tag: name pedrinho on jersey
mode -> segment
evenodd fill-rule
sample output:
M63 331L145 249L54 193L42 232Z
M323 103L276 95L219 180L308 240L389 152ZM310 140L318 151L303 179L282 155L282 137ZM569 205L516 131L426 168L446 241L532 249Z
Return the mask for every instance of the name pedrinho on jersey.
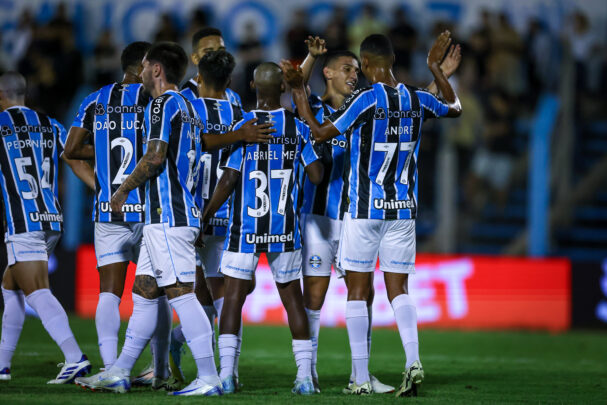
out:
M245 122L254 118L258 119L257 124L272 123L277 132L273 133L274 138L270 142L262 144L242 144L233 146L223 168L239 171L240 176L230 202L230 216L224 249L235 252L253 253L258 252L280 252L293 251L301 248L298 208L297 204L299 189L299 170L318 159L310 142L310 129L292 113L281 108L273 111L254 111L244 114L242 121L235 125L236 130Z
M174 91L167 91L148 104L145 114L144 129L147 136L146 143L147 148L151 141L160 141L168 144L166 159L156 176L152 177L146 184L146 224L157 223L165 223L171 226L183 226L200 227L200 211L195 202L195 193L201 153L201 133L202 124L199 117L190 101L180 94Z
M324 167L324 176L322 181L318 186L314 185L302 170L303 184L302 192L303 196L301 212L319 215L341 220L347 208L346 200L347 194L347 189L344 185L344 170L346 163L346 154L348 143L346 136L341 135L322 143L313 142L314 148L322 162ZM311 94L308 100L317 121L321 123L336 110L325 103L317 95Z
M328 118L342 134L349 130L356 129L350 136L350 168L348 177L350 202L349 211L353 218L390 219L402 219L415 218L417 213L417 160L420 142L421 126L424 119L443 116L448 113L448 105L429 92L401 84L394 88L382 83L376 83L371 87L354 92L339 109Z
M243 114L242 109L226 100L207 98L199 98L192 101L192 105L198 114L202 123L203 128L202 132L206 134L226 134L234 124L242 119ZM223 150L215 150L203 153L200 159L200 170L198 178L198 187L196 193L196 203L201 210L210 198L223 171L220 166L221 159L225 154ZM226 201L210 220L205 232L206 235L222 236L226 236L229 214L229 207Z
M123 207L122 213L111 213L110 203L111 197L132 171L143 154L143 125L145 109L151 98L141 84L128 84L112 83L90 94L82 103L72 126L86 129L93 137L93 143L95 150L95 178L96 192L92 219L97 222L142 222L144 218L145 206L144 208L145 192L144 186L131 191Z
M193 101L199 97L198 86L195 78L190 78L182 87L180 92L185 96L188 100ZM236 92L229 88L227 88L225 92L225 99L229 101L230 103L242 108L242 102L240 96Z
M63 152L64 143L67 136L65 128L54 119L23 106L15 106L7 109L0 114L0 187L2 191L3 207L5 218L5 231L7 235L36 231L47 230L61 231L63 218L57 192L57 178L58 158Z

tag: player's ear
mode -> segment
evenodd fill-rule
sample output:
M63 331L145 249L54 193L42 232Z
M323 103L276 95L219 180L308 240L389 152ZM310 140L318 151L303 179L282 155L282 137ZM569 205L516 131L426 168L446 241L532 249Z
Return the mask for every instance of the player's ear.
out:
M198 66L200 59L197 54L193 52L191 55L191 61L195 64L193 65Z
M255 84L253 80L250 81L250 86L251 90L255 91L256 89L256 88Z
M324 67L323 69L323 73L324 77L328 80L332 79L333 74L331 70L327 67Z

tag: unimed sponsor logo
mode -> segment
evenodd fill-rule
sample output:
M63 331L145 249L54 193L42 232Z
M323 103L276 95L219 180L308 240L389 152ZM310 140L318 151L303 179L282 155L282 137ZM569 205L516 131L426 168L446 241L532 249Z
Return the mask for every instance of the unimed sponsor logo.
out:
M246 234L246 243L253 244L279 243L292 242L293 240L293 233L292 232L285 234L269 234L265 233L262 235L251 233Z

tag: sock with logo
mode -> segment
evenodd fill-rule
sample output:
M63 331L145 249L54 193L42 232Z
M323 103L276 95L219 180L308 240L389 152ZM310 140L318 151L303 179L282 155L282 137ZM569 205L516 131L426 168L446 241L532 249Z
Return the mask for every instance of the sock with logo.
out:
M25 318L25 307L24 302L25 300L23 292L19 290L9 290L2 287L2 293L4 301L4 310L2 320L2 328L0 344L0 370L11 366L11 361L18 342Z
M147 299L133 292L132 297L134 305L132 314L130 318L126 332L125 341L121 352L114 365L110 368L111 372L117 372L121 375L128 376L136 361L139 357L156 330L158 318L158 298L154 299ZM153 355L155 355L154 351L152 350Z
M212 343L212 329L203 309L193 292L173 298L169 302L179 317L182 327L182 331L186 339L198 369L197 376L201 378L208 377L217 377L217 371L215 367Z
M406 368L410 367L412 363L419 359L419 349L417 327L417 318L415 305L409 295L405 294L401 294L393 299L391 304L393 308L396 321L406 356Z
M106 369L109 369L116 360L117 356L118 336L120 325L120 319L119 306L121 299L113 293L107 292L103 292L99 294L99 299L96 311L95 320L98 337L98 343L101 357Z
M57 299L52 294L50 290L45 288L37 290L28 295L25 299L30 306L36 311L48 333L59 346L63 353L67 363L74 363L80 361L83 354L78 345L70 328L67 314Z
M318 378L317 369L316 371L317 360L318 342L320 323L320 310L313 310L305 308L307 314L309 326L310 334L310 339L312 343L312 354L311 369L311 373L314 378Z
M369 358L367 344L367 334L369 325L366 301L347 301L346 310L346 323L350 344L353 366L354 380L357 385L370 381L368 370L368 362Z

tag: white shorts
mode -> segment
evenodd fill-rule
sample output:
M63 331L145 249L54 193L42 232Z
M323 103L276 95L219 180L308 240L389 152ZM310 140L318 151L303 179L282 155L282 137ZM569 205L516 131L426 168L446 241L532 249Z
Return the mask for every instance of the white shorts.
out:
M155 277L158 287L163 287L174 284L178 281L185 283L193 283L195 279L196 257L194 245L199 232L199 228L193 227L171 227L166 224L148 224L143 227L142 245L136 270L136 276L145 275Z
M59 231L33 231L9 235L5 235L5 241L7 252L8 266L11 266L18 262L37 261L48 261L50 255L59 241L61 234Z
M303 246L302 250L303 260L302 266L304 276L320 276L329 277L331 273L332 264L338 276L343 277L345 274L338 265L337 255L340 237L341 233L342 221L323 216L312 214L302 214L301 219L302 228Z
M131 223L125 222L109 223L97 222L95 225L94 242L97 261L97 266L100 267L116 263L132 261L137 264L137 260L140 250L142 237L143 223Z
M276 283L285 283L301 278L301 250L297 250L290 252L281 252L265 253ZM222 254L221 268L221 272L225 275L235 278L247 280L252 280L255 271L260 257L260 253L247 253L233 252L226 250Z
M416 239L415 230L415 220L410 219L392 220L364 219L354 219L347 213L343 219L342 236L338 253L340 266L346 270L360 272L371 272L375 270L378 254L380 263L380 270L386 272L414 274L415 270Z
M225 240L224 236L203 235L203 241L205 245L203 248L196 248L196 265L202 268L204 273L205 278L219 277L223 277L220 270L221 259Z

